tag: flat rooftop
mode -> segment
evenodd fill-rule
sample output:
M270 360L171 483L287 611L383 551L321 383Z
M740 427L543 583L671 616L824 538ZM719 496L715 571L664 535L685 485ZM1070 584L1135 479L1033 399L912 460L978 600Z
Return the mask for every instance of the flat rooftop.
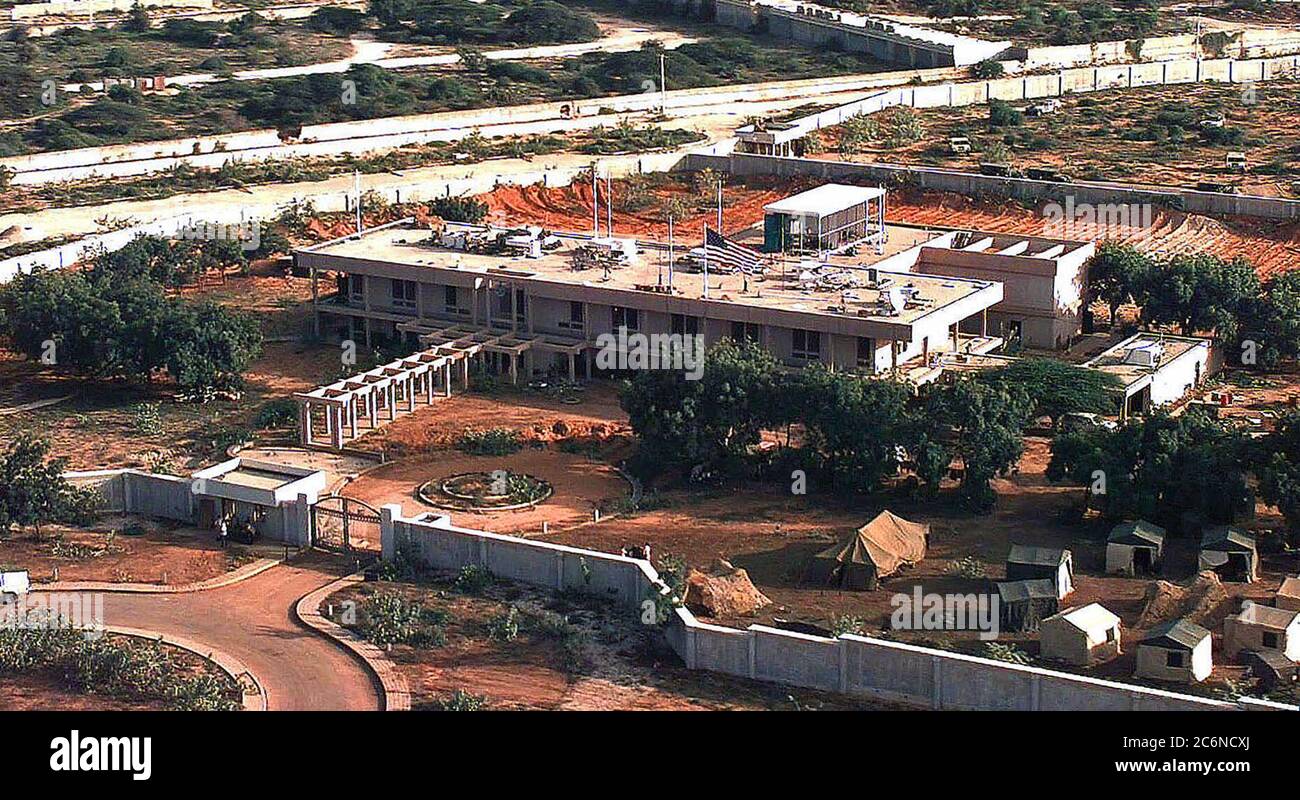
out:
M824 216L885 197L886 190L881 188L839 184L826 184L782 199L764 206L765 213L793 215L813 215Z
M934 234L911 227L886 226L888 240L880 254L873 248L861 248L856 255L838 254L816 263L793 256L764 255L765 276L709 272L709 301L758 308L878 321L883 323L908 325L944 307L998 285L992 282L881 269L876 289L868 286L868 268L930 239ZM660 283L668 284L668 248L662 243L641 241L639 258L634 264L612 268L574 269L574 252L592 239L589 235L556 233L560 246L537 257L477 253L441 246L429 228L412 224L389 226L298 251L301 257L321 256L327 259L356 259L358 264L316 263L319 269L350 269L367 274L366 263L399 265L430 271L429 281L467 286L475 275L525 281L538 285L582 287L644 293L648 297L704 300L703 274L675 270L672 294L655 290ZM895 315L888 313L880 298L883 288L904 288L910 296L905 308ZM756 247L762 240L762 230L752 229L729 238ZM699 240L677 240L674 254L680 257L699 244ZM459 280L449 280L456 274L465 275Z
M221 475L217 479L231 484L260 489L273 490L299 479L304 476L243 465Z
M1153 372L1194 349L1208 345L1208 339L1151 333L1140 333L1109 348L1082 365L1116 375L1126 387L1147 379ZM1156 368L1126 362L1129 353L1134 350L1147 349L1159 346L1163 352Z

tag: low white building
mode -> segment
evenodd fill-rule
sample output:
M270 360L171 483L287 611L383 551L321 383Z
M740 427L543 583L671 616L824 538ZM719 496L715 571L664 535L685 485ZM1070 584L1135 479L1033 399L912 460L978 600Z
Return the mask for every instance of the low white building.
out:
M1136 675L1157 680L1184 683L1202 682L1209 677L1213 669L1212 646L1212 636L1208 630L1187 620L1176 620L1157 627L1136 646Z
M1115 375L1123 385L1119 414L1123 420L1131 414L1143 414L1154 408L1169 404L1182 398L1222 367L1222 355L1211 339L1144 332L1135 335L1109 348L1087 362L1083 366Z
M1300 612L1272 607L1245 600L1240 614L1224 619L1224 645L1226 656L1234 659L1244 651L1273 651L1282 655L1292 662L1300 662Z
M1043 658L1058 660L1081 666L1085 666L1109 660L1121 653L1121 631L1120 618L1096 602L1087 605L1068 609L1044 620L1040 627L1040 653Z

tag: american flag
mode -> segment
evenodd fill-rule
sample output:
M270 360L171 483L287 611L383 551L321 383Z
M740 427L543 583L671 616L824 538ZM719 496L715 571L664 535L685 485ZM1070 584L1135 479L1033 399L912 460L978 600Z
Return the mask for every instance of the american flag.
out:
M705 226L705 252L710 268L719 265L725 267L718 272L738 270L746 272L757 272L760 257L759 253L752 249L729 240L719 232Z

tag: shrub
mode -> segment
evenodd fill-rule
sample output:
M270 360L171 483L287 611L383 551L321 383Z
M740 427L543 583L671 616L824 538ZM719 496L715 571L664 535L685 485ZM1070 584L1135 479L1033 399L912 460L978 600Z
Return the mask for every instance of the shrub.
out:
M517 606L511 605L505 613L492 618L488 623L488 632L492 639L500 641L513 641L517 638L519 631L519 614Z
M429 608L418 602L409 600L394 592L380 591L363 601L357 629L366 639L378 645L407 644L416 647L440 646L446 642L443 628L447 620L445 612Z
M468 430L463 433L457 444L457 448L464 452L473 455L503 456L512 454L522 449L522 443L517 432L507 429L498 428L482 431Z
M486 696L469 693L464 690L456 689L448 699L436 701L435 709L442 711L480 711L486 707Z
M476 224L481 222L487 216L488 206L484 201L468 197L442 197L429 202L428 207L430 212L447 221L462 222Z
M1004 100L990 99L989 104L989 115L988 120L990 125L996 127L1012 127L1021 125L1024 121L1023 113L1016 109Z
M493 582L493 575L485 568L478 565L466 565L461 568L454 582L455 589L463 593L473 595L481 595Z
M298 418L298 404L291 398L279 398L267 402L260 408L254 418L253 424L256 429L262 430L289 426L295 424Z
M833 618L831 628L834 635L838 636L843 634L864 635L865 623L861 617L849 615L838 615Z

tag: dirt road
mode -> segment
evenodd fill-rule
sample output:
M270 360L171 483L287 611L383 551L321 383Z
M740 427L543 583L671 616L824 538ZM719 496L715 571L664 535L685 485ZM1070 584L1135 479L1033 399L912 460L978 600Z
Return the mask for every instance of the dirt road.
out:
M244 662L266 688L270 710L378 710L381 702L367 670L341 647L297 623L292 609L300 597L349 571L349 564L312 554L291 565L281 565L233 586L186 594L108 594L105 599L105 622L187 637L222 650Z

